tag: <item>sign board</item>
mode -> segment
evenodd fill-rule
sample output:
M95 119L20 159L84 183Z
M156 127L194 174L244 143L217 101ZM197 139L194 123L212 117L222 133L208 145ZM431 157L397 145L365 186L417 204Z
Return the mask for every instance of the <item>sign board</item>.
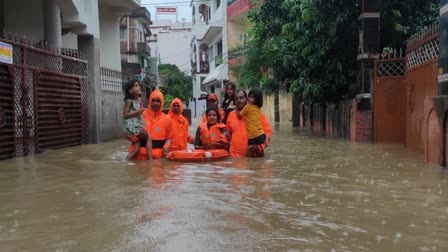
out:
M2 42L0 42L0 62L9 64L13 64L13 49L12 45Z
M157 7L156 10L157 13L162 14L176 14L177 12L177 7Z

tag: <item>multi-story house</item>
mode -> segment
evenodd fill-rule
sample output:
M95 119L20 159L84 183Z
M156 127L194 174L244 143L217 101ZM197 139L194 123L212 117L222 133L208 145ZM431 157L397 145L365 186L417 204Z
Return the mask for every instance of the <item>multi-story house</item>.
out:
M227 3L227 29L228 53L229 79L233 81L237 81L232 69L236 69L244 63L246 59L242 54L242 49L248 39L248 32L251 28L251 23L248 19L248 13L254 6L254 0L229 0ZM264 105L262 110L269 120L279 122L279 120L286 121L291 120L292 110L292 96L284 89L282 89L272 95L268 95L264 94L263 101Z
M241 50L247 40L247 35L251 25L250 24L247 19L247 15L252 7L250 0L229 0L227 4L227 22L228 34L227 38L228 44L228 61L229 69L236 67L243 63L244 59L241 55ZM235 76L233 75L231 70L229 70L229 79L235 82Z
M128 78L135 78L140 80L143 86L142 93L143 100L146 101L147 96L150 92L152 86L155 86L151 79L149 74L150 68L150 61L151 51L148 43L149 37L151 34L149 27L151 23L149 11L144 6L133 10L129 15L123 16L120 20L120 41L121 65L123 74Z
M131 11L140 7L140 0L15 0L13 1L0 1L0 39L3 54L7 55L7 60L0 60L0 78L3 82L0 99L8 102L0 102L0 143L11 143L0 151L0 158L30 154L48 149L74 145L88 142L95 143L121 137L121 125L123 109L123 96L120 47L120 19L130 15L134 18L150 19L149 15Z
M154 56L158 58L162 64L172 64L177 66L181 71L191 75L190 52L190 44L192 37L192 22L173 22L170 20L155 20L151 26L151 41L150 46Z
M222 99L223 95L222 91L223 89L224 81L228 79L227 36L227 8L226 1L218 0L198 0L196 1L191 1L193 26L193 37L191 41L191 60L193 83L193 103L198 102L198 99L204 96L208 93L216 93ZM200 110L205 108L202 106L194 106ZM193 114L200 114L201 110Z

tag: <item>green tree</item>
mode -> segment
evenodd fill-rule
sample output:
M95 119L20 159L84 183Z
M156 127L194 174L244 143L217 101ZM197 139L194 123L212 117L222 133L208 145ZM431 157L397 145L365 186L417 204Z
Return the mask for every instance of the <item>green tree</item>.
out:
M261 87L266 91L275 92L283 87L305 100L335 102L352 96L359 91L357 87L358 67L357 57L358 39L358 0L265 0L259 2L251 12L249 18L253 25L251 36L243 51L245 63L236 69L231 69L241 84L251 87L256 86ZM424 26L430 24L437 16L437 0L412 0L408 1L394 0L383 1L382 23L383 30L381 38L383 46L402 47L406 39Z
M172 99L176 97L180 99L184 102L188 104L189 98L192 97L192 78L179 70L179 69L176 65L168 64L159 64L159 76L161 80L163 88L161 88L165 96L165 108L168 108L170 103Z
M239 82L247 86L260 86L267 92L275 92L284 87L306 99L313 100L320 100L325 99L335 100L339 99L348 92L348 83L354 82L356 78L356 53L357 31L356 27L357 9L346 6L356 6L356 0L344 0L340 1L332 0L323 1L305 0L267 0L262 2L250 12L249 17L253 24L251 38L244 51L246 62L236 71Z
M396 49L400 48L405 49L405 42L409 37L435 21L436 21L439 15L439 0L410 0L406 1L392 0L387 1L383 1L382 6L382 42L381 40L382 48L389 47Z

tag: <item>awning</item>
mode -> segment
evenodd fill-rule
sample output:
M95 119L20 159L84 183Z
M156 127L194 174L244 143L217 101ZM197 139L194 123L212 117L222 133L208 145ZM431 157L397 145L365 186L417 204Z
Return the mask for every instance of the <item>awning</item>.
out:
M210 72L204 80L202 84L205 85L209 84L215 81L227 80L227 73L225 68L225 64L220 64L220 65Z

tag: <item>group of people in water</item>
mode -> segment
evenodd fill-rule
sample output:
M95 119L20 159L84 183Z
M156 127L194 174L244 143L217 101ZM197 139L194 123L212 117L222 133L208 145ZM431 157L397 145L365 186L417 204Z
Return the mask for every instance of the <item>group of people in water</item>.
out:
M143 104L141 100L141 86L138 80L131 80L125 86L125 104L123 116L123 131L126 137L131 143L126 160L146 160L162 158L172 151L187 150L188 143L194 144L195 149L226 149L232 157L262 157L272 135L271 127L266 117L261 111L263 100L262 92L257 89L250 90L248 95L244 89L236 89L236 85L232 81L226 84L224 102L219 106L217 94L212 93L207 98L207 108L194 137L189 132L189 122L183 115L183 102L176 97L171 101L168 114L163 113L164 103L164 97L161 91L157 89L150 93L147 108L143 108Z

